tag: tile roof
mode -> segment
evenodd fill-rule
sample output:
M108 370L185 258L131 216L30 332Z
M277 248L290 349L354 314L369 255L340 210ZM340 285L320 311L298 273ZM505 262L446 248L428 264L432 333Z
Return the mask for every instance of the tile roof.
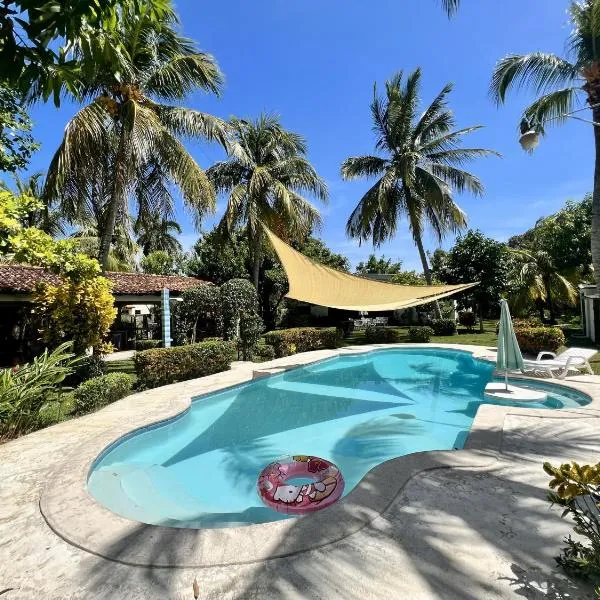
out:
M159 294L165 286L173 293L179 293L207 282L196 278L180 276L164 276L135 273L113 272L107 272L106 277L112 281L114 285L113 294L118 295L152 295ZM46 271L42 268L22 265L0 264L0 293L25 294L33 292L37 284L43 282L56 283L60 281L58 277Z

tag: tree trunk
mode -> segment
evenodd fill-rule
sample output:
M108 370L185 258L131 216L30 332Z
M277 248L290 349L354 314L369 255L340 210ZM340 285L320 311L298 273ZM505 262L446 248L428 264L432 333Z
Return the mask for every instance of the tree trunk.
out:
M550 286L550 282L544 277L544 285L546 293L546 301L549 312L550 322L551 326L556 324L556 319L552 294Z
M416 245L421 259L423 270L427 285L432 286L432 275L429 266L426 253L424 249L420 233L413 227L413 234ZM434 307L435 315L437 319L441 319L442 317L441 309L438 301L434 302Z
M261 253L261 236L259 232L256 232L255 237L253 241L253 282L258 296L259 288L259 277L260 273Z
M103 230L98 232L100 237L99 254L99 260L103 274L107 269L109 254L115 227L117 212L122 201L125 188L126 154L126 136L124 125L121 125L121 129L119 143L115 159L114 176L109 207L103 225Z
M591 243L592 260L597 289L597 293L600 294L600 126L594 126L595 156L595 167L592 206ZM600 107L593 108L593 119L595 123L600 123Z
M480 333L484 333L483 310L483 304L479 302L479 325Z

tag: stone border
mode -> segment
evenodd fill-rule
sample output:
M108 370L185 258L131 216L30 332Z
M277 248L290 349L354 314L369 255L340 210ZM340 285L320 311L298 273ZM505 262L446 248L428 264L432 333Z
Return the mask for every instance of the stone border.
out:
M81 420L81 426L89 429L89 438L66 458L60 468L53 472L40 498L40 510L49 527L68 543L93 554L128 565L179 568L193 568L251 563L299 553L336 542L355 533L384 513L411 478L426 470L442 468L483 468L493 463L501 450L503 425L507 415L530 416L561 419L600 416L600 378L586 375L555 383L584 393L591 398L591 403L582 408L551 411L490 405L481 405L473 422L465 449L457 451L434 451L411 454L390 460L372 469L347 496L328 509L297 519L223 529L185 529L143 524L117 515L95 501L86 489L88 475L97 458L121 439L141 428L176 418L189 410L192 397L217 391L262 377L337 356L361 354L381 349L421 347L462 350L471 353L475 359L495 360L495 349L455 344L385 344L309 352L256 365L249 363L236 364L231 371L134 394ZM154 552L158 542L161 552Z

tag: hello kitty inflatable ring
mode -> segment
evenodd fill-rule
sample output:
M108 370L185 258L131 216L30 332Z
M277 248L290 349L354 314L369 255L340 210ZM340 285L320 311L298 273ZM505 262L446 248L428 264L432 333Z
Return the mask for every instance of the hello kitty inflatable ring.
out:
M345 483L342 474L334 464L326 460L313 456L298 455L290 457L285 457L270 464L260 473L257 484L257 489L260 499L270 508L278 512L294 515L300 515L317 511L326 508L336 502L342 495ZM309 479L311 483L294 484L293 479Z

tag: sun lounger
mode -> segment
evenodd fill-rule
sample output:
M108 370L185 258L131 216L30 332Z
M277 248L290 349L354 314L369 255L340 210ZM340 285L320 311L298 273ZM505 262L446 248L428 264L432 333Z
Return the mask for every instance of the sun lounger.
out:
M570 370L587 370L588 373L594 374L588 360L597 354L597 350L588 348L569 348L558 355L552 352L544 351L539 353L535 361L531 360L524 360L524 371L544 372L554 378L554 371L559 371L558 376L559 379L564 379ZM551 359L543 359L548 355Z

